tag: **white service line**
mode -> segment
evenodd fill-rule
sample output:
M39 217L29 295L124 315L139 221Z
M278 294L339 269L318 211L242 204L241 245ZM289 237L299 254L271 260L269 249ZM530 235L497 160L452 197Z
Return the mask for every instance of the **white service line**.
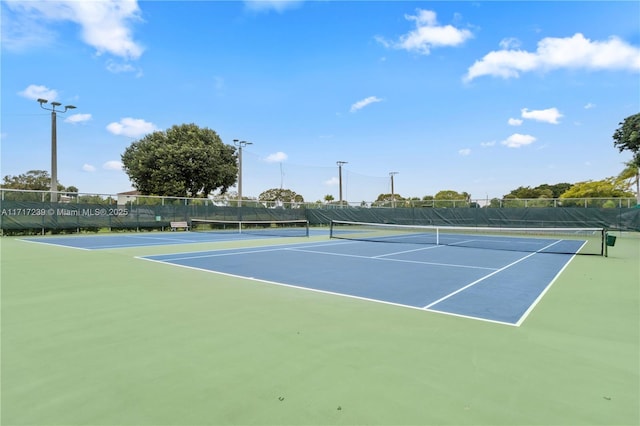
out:
M371 257L373 258L381 258L395 255L402 254L419 251L429 250L442 247L444 246L440 246L432 245L434 246L422 247L417 249L409 250L402 251L389 253L376 256Z
M288 248L285 250L291 251L295 251L312 253L330 256L347 257L375 260L391 262L408 263L426 265L439 266L463 268L472 269L478 269L495 271L496 268L482 267L466 265L454 264L431 262L417 261L397 259L392 259L375 256L376 257L357 255L345 254L325 252L312 250L307 250L296 248Z
M485 280L490 277L507 269L514 265L519 263L552 246L559 243L561 241L556 241L553 243L548 245L536 252L531 253L503 267L498 269L491 273L465 286L460 288L453 292L423 307L423 309L429 309L433 306L463 291Z

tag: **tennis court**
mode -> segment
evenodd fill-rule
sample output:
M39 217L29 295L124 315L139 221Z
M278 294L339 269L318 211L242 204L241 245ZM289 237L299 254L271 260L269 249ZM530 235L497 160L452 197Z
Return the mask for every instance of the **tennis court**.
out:
M2 424L128 425L297 424L380 424L522 425L527 424L638 424L640 394L638 300L640 240L636 234L620 236L608 256L544 252L553 246L560 252L585 249L593 255L588 236L564 237L534 236L529 243L502 235L480 242L480 236L440 234L442 241L400 242L389 233L351 228L338 230L331 240L327 229L311 230L309 237L270 237L236 233L160 232L59 237L2 238ZM500 248L478 248L479 243Z
M173 254L143 257L148 260L251 279L271 284L277 284L413 308L514 325L519 325L553 281L571 259L573 255L496 251L439 245L389 244L364 241L335 241L314 243Z
M307 221L284 221L250 222L261 226L257 228L248 227L241 230L240 225L245 222L235 221L215 221L218 225L223 224L219 229L201 229L196 232L175 231L171 232L152 232L93 235L86 235L81 238L77 236L52 236L25 238L24 241L88 250L113 249L136 247L173 245L233 241L261 239L277 237L306 237L311 234L316 235L328 234L326 230L320 230L316 229L310 230ZM202 221L205 223L213 221Z
M485 229L481 228L412 226L333 221L329 233L324 230L314 230L313 235L329 235L330 241L304 242L295 244L193 252L144 257L143 259L297 288L362 299L405 307L512 325L520 325L556 278L578 252L595 254L602 249L604 233L598 229ZM308 237L310 233L307 221L252 222L224 221L203 221L191 223L199 232L174 232L101 236L32 238L27 241L91 250L248 240L291 236Z

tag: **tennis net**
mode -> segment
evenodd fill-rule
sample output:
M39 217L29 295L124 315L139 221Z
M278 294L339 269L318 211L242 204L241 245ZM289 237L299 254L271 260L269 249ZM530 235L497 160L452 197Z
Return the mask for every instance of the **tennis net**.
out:
M367 241L414 244L442 245L488 249L529 252L572 254L607 255L606 232L604 228L508 228L406 225L341 221L331 221L330 238Z
M245 221L205 219L191 219L191 230L195 232L214 232L218 233L222 232L253 235L285 237L309 237L309 224L307 220L281 220L259 221Z

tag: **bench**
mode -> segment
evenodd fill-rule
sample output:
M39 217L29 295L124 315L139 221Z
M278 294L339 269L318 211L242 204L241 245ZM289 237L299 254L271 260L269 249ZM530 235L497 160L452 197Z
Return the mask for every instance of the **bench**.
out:
M171 231L176 231L180 228L184 228L187 232L189 229L189 225L187 221L174 221L170 222Z

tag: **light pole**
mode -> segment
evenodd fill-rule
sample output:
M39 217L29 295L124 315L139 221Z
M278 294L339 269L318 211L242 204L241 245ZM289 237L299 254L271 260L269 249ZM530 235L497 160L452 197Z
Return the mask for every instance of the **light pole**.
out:
M242 204L242 148L245 146L250 145L253 143L245 141L241 141L237 139L234 139L234 144L239 148L238 157L238 206L240 207Z
M394 175L398 174L398 172L389 172L391 183L391 192L392 204L392 208L395 208L395 202L394 183Z
M339 203L342 208L343 202L342 183L342 166L348 162L342 161L337 161L337 163L339 170Z
M48 100L40 98L37 101L43 109L51 111L51 184L50 188L51 192L51 202L57 202L57 129L56 125L57 119L57 112L64 113L71 109L75 109L76 107L72 105L65 105L63 112L55 109L63 104L53 101L51 103L51 108L44 107L44 104L48 103Z

